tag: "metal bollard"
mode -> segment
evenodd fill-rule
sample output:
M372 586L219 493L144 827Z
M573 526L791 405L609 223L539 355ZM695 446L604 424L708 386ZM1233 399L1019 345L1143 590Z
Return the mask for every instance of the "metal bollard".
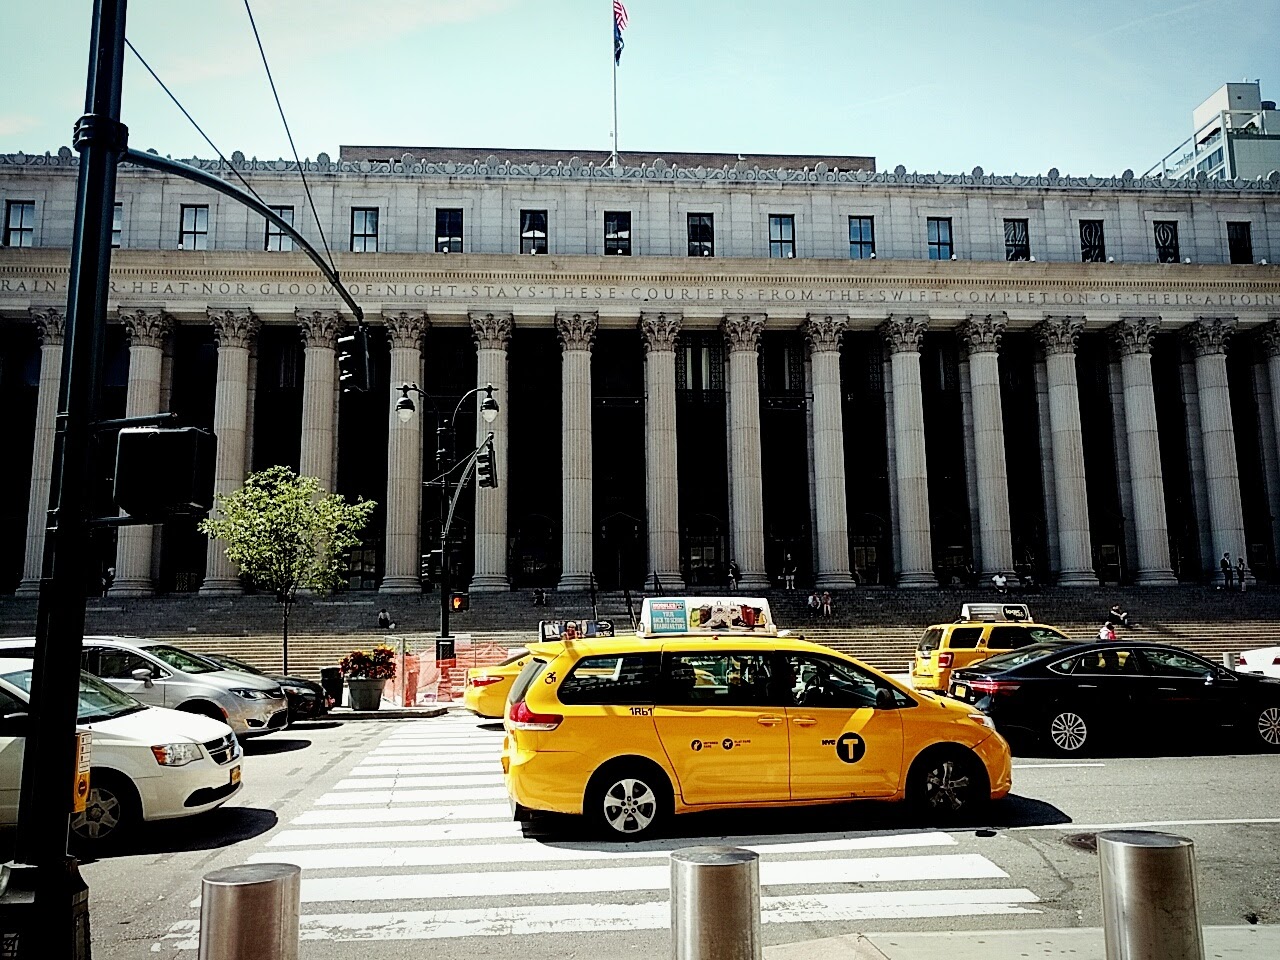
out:
M237 866L214 871L203 877L202 888L198 960L299 960L300 868L294 864L268 863Z
M1198 913L1194 845L1190 839L1150 831L1109 831L1096 835L1100 866L1102 906L1107 960L1204 960L1203 937Z
M1222 663L1225 668L1233 671L1238 669L1238 660L1239 654L1235 652L1224 652L1222 655Z
M671 859L672 960L762 960L760 908L759 857L754 851L728 847L698 847L674 852Z

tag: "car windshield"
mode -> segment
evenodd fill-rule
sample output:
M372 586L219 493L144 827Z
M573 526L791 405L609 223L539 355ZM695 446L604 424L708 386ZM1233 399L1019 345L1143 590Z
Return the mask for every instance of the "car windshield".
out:
M201 674L226 669L214 662L176 647L164 645L151 645L143 648L148 653L177 670L192 674Z
M83 723L92 723L147 709L142 703L93 676L82 671L80 676L77 719ZM3 679L21 689L29 695L32 681L32 670L26 669L3 675Z
M1063 644L1057 643L1040 643L1026 646L1016 650L991 657L974 665L973 669L985 672L1011 669L1039 659L1060 650Z
M205 658L213 661L223 668L235 671L261 676L266 676L260 670L244 662L231 657L219 654L208 654Z

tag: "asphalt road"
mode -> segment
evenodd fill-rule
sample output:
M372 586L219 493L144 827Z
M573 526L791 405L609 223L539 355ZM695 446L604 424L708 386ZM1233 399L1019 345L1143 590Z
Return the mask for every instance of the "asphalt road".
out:
M1015 762L1015 793L970 827L940 831L911 822L901 810L881 804L692 815L678 820L672 838L627 846L593 841L573 818L550 819L529 833L510 821L495 764L502 734L463 714L430 720L306 724L248 744L242 791L232 804L204 817L156 825L117 852L83 866L91 893L94 956L100 960L194 958L200 877L213 869L246 862L293 861L304 866L303 957L339 960L412 957L536 960L667 956L667 852L701 843L727 843L760 849L766 943L784 944L864 931L1047 929L1101 926L1096 858L1087 836L1105 827L1138 826L1189 836L1197 842L1202 918L1207 926L1280 922L1280 756L1109 757L1071 762L1025 757Z

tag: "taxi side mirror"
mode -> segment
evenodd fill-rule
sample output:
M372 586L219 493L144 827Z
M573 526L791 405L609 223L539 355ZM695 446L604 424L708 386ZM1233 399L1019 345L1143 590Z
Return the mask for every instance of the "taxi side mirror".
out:
M876 698L875 709L882 710L889 710L896 709L898 705L897 700L891 690L883 687L878 687L876 693Z
M149 688L153 687L153 673L150 668L142 667L133 670L131 674L134 679L144 683L145 687Z

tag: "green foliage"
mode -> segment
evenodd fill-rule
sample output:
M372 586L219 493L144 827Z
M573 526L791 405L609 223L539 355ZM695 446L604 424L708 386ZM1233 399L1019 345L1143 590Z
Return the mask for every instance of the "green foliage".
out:
M393 679L396 673L395 652L393 648L379 645L375 647L372 652L361 650L355 650L343 657L339 664L343 675L353 678L382 679Z
M198 526L201 532L226 543L226 556L259 589L272 592L287 605L291 604L298 588L327 593L340 585L350 552L361 543L359 535L377 504L362 499L348 505L339 494L324 494L317 478L300 477L287 467L275 466L249 476L241 490L216 496L218 517L206 519Z

